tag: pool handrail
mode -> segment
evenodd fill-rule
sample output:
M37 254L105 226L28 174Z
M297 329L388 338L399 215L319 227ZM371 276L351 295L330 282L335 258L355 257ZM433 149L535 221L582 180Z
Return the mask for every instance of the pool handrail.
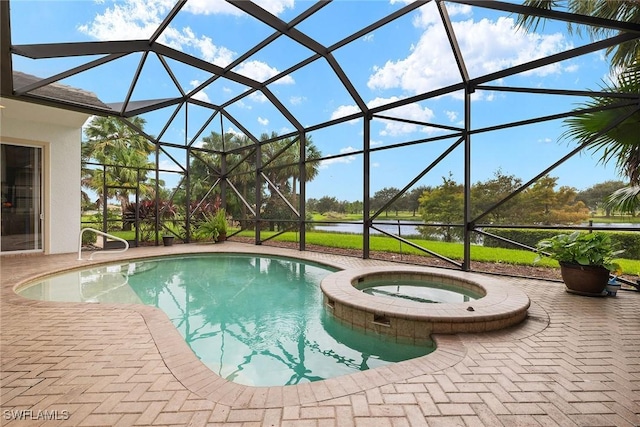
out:
M82 237L85 231L91 231L97 234L123 242L125 245L124 249L118 250L108 251L108 253L121 253L127 251L129 248L129 244L126 240L110 234L101 231L93 228L88 227L82 229L79 235L78 256L78 261L83 260L81 252L82 248ZM94 251L87 260L92 260L94 255L98 253L106 253L103 251Z

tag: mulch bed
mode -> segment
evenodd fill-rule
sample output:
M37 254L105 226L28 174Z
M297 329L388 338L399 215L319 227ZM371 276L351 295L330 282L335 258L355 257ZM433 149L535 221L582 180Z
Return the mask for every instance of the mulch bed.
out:
M471 262L471 271L495 274L551 280L561 281L561 278L559 269L535 266L518 265L502 263ZM394 253L371 251L370 258L373 259L416 265L420 265L454 269L459 270L456 266L446 261L431 256L409 255L405 254L401 255ZM355 249L334 248L309 244L305 244L305 249L309 251L362 258L362 251ZM298 244L293 242L268 241L261 243L265 246L281 247L298 250ZM254 239L235 236L229 240L246 243L253 243Z

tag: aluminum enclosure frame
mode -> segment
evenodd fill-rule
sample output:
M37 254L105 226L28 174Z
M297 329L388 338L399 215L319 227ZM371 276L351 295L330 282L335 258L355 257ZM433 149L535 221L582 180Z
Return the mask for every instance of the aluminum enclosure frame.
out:
M275 32L223 68L161 44L157 39L177 16L188 0L179 0L149 40L14 45L11 40L10 1L0 1L0 96L96 115L117 117L156 145L156 183L158 179L160 151L169 157L181 168L188 189L191 158L209 150L193 147L194 141L212 120L225 118L239 128L251 140L251 145L218 152L224 160L230 154L246 154L245 159L254 156L254 182L272 186L297 219L292 224L300 235L299 250L305 250L306 210L306 140L312 131L357 119L363 119L363 149L354 153L363 155L362 195L364 208L362 257L370 258L370 230L376 230L463 270L471 270L471 234L476 233L488 235L481 230L489 224L481 222L485 217L583 149L585 144L577 147L505 198L474 218L471 211L471 159L472 137L483 133L575 116L576 110L483 128L473 128L471 97L476 90L487 90L520 93L570 96L608 96L619 100L612 108L632 106L640 111L640 94L635 95L572 90L501 86L490 85L494 81L628 42L640 39L640 25L562 12L545 10L499 1L457 0L435 0L461 79L459 83L374 108L368 106L332 52L371 32L395 21L431 1L415 1L330 46L325 46L297 29L296 25L326 7L331 1L318 1L290 22L285 22L250 1L226 0L231 4L270 27ZM514 14L524 14L574 23L599 26L617 31L616 35L556 54L474 78L470 78L448 11L448 4L486 8ZM464 151L464 202L463 223L453 225L463 228L464 257L462 262L454 261L377 227L376 219L394 202L460 145ZM267 86L271 83L318 60L325 60L361 111L354 114L308 127L304 126ZM125 98L121 102L102 107L75 103L69 100L49 98L38 94L38 90L67 78L118 59L132 53L142 53L142 57ZM435 141L447 138L455 141L427 166L384 206L371 215L371 153ZM161 140L173 117L158 136L154 137L137 128L126 119L173 105L176 115L181 107L191 104L211 109L211 117L185 146ZM259 82L232 71L236 66L279 37L287 37L310 50L313 54L264 82ZM250 132L226 110L228 106L257 92L263 94L296 129L293 133L268 140L261 140ZM300 179L299 206L293 206L262 171L270 166L262 163L262 152L265 145L285 138L293 138L300 146L297 163ZM464 92L464 126L458 127L417 121L385 115L390 110L413 103L431 99L458 91ZM70 57L84 55L104 55L98 59L22 87L14 87L12 59L13 54L35 59ZM179 97L132 102L131 97L145 62L151 54L157 56L180 91ZM380 147L371 147L371 123L375 118L440 128L445 131L445 135ZM220 77L248 86L249 90L222 104L216 105L195 99L194 95ZM189 92L182 90L166 58L212 73L212 77ZM223 159L221 170L216 171L220 184L238 193L229 177L233 175ZM260 214L261 194L256 187L254 207L243 199L257 224L263 221ZM166 151L169 147L187 150L187 164L183 165ZM255 244L264 242L257 227ZM340 158L338 154L323 159Z

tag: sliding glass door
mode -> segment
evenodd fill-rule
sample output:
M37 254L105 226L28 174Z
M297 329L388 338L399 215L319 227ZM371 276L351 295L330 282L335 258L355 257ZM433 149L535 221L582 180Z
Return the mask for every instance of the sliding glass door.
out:
M1 195L2 206L1 211L1 224L0 249L2 253L11 252L42 251L43 246L42 231L43 227L42 194L42 148L38 147L2 143L0 155Z

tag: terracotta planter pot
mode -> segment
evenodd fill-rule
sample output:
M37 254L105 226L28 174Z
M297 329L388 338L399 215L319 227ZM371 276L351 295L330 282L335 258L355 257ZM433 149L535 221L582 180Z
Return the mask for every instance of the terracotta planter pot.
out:
M566 287L567 292L583 295L592 296L603 296L607 294L604 291L608 282L609 276L609 270L603 267L597 266L586 266L575 264L561 262L561 275Z

